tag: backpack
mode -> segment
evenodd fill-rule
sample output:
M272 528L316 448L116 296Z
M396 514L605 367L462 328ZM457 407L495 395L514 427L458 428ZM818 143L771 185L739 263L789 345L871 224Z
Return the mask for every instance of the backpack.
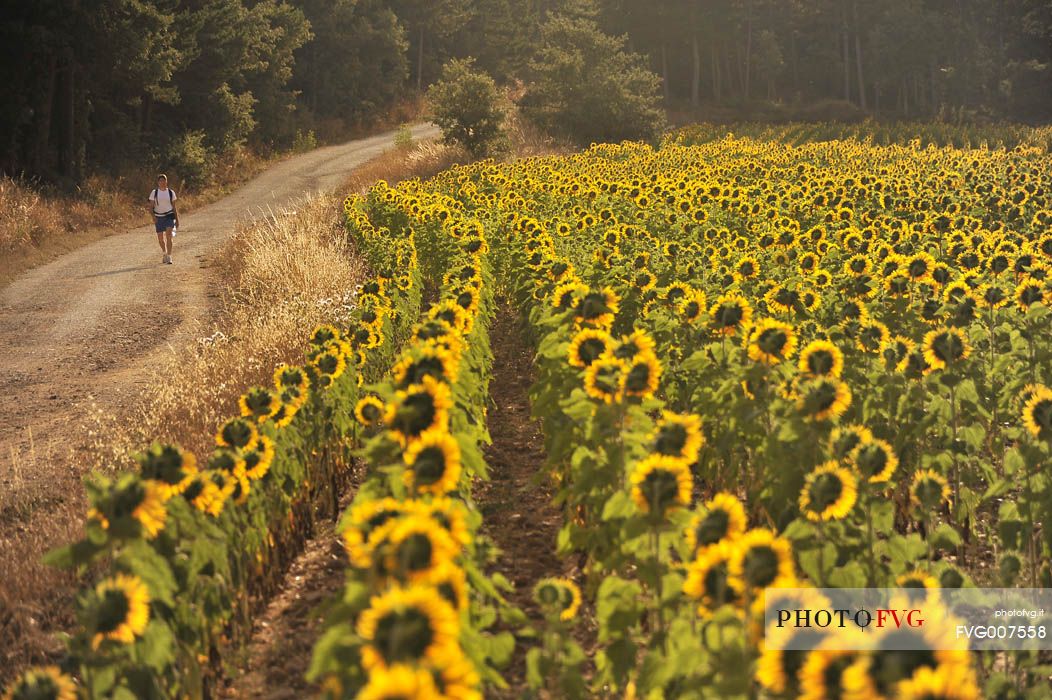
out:
M153 202L154 214L158 216L164 216L168 214L157 214L156 208L158 197L159 188L155 188L153 191ZM170 205L172 208L172 212L169 212L169 214L175 211L174 201L177 196L173 189L169 187L168 190L170 193Z

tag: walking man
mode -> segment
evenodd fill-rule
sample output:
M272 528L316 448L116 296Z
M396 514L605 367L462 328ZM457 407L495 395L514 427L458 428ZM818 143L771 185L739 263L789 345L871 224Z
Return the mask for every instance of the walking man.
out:
M150 195L150 209L155 219L155 228L159 245L162 251L162 264L173 264L172 256L173 242L173 229L178 228L178 216L175 203L177 199L176 193L167 187L167 178L165 174L160 174L157 179L157 185Z

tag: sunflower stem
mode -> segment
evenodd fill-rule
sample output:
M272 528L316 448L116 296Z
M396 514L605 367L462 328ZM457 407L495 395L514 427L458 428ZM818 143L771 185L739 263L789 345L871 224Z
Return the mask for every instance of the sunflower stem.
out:
M959 497L961 487L960 473L957 456L958 426L958 419L956 401L956 379L950 384L950 401L952 433L951 448L953 479L953 493L955 506L958 510L961 506ZM954 514L955 524L959 514Z
M654 567L656 579L656 586L653 612L655 619L655 623L663 653L667 653L667 643L662 612L663 580L661 574L660 526L656 524L651 527L651 539L654 561Z
M876 564L874 548L874 531L873 527L872 502L867 503L866 513L867 533L867 560L869 572L868 573L867 586L871 587L875 586L877 581L876 574Z

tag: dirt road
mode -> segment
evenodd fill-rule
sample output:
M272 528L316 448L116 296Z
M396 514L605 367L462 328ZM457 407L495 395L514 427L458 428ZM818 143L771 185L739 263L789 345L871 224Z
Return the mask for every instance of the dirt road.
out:
M193 339L209 324L219 284L208 271L208 260L242 219L259 216L307 192L329 190L340 185L356 167L393 146L394 131L336 146L323 148L280 162L224 199L182 217L174 248L175 265L163 265L152 225L102 239L22 276L0 292L0 466L0 480L6 481L4 472L16 473L26 454L67 439L64 430L90 403L107 412L116 412L137 396L155 351ZM438 132L431 124L414 127L414 138L429 138ZM151 184L144 183L144 205Z

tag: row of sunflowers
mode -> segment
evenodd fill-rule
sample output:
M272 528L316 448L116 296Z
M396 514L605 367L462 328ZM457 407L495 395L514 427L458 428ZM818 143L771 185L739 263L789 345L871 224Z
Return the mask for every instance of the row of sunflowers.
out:
M312 332L302 366L281 364L274 369L272 386L252 388L239 398L238 414L217 427L214 451L203 460L173 445L155 444L137 456L138 473L91 477L86 484L90 505L83 539L49 554L50 563L101 577L78 597L78 627L68 639L68 654L61 666L29 669L6 690L6 698L125 698L208 697L216 694L229 665L247 639L258 604L280 582L287 565L321 520L337 516L337 498L351 477L358 427L352 416L362 386L381 377L390 366L420 306L420 283L410 264L415 253L405 241L392 240L385 243L391 264L379 269L377 278L354 291L353 309L343 328L322 325Z
M1052 126L1031 126L1009 123L959 124L944 122L873 122L868 120L860 123L834 122L799 122L784 124L757 122L736 123L732 128L735 135L761 141L778 141L789 144L802 144L816 141L853 140L871 145L884 146L894 144L925 148L929 146L968 149L1035 149L1040 153L1052 152ZM680 145L695 145L723 139L728 130L725 124L701 123L681 128L669 134L666 141Z
M1048 660L1035 651L995 656L938 648L915 629L914 652L844 652L820 633L813 651L779 651L764 644L761 603L768 587L1048 587L1052 529L1041 527L1052 515L1048 469L1052 436L1052 157L1034 150L992 151L835 141L793 146L730 136L698 146L601 145L577 155L455 168L426 183L408 183L396 198L403 210L442 219L472 216L486 229L497 283L522 312L537 350L537 380L530 399L546 434L547 469L566 517L558 549L587 556L581 607L594 616L596 639L590 659L568 633L574 622L559 615L528 658L533 686L567 697L614 694L642 697L919 697L1040 696L1048 689ZM567 612L579 609L575 583L554 581L538 596ZM877 649L903 643L889 636Z
M407 241L420 255L412 260L428 285L426 304L406 344L384 381L369 385L355 407L367 473L339 525L349 562L346 586L339 600L326 611L327 628L315 647L309 677L320 684L326 697L378 700L389 698L480 700L483 684L499 688L504 683L496 669L507 664L515 644L511 632L489 630L500 621L505 627L521 623L521 614L503 600L508 581L483 571L496 552L478 532L483 519L471 496L471 484L488 477L481 449L489 440L485 417L492 360L487 330L493 311L493 289L486 237L477 223L451 212L441 218L433 215L445 199L437 196L414 206L398 191L379 183L366 198L354 196L344 202L350 233L380 266L386 261L385 241L393 235Z

